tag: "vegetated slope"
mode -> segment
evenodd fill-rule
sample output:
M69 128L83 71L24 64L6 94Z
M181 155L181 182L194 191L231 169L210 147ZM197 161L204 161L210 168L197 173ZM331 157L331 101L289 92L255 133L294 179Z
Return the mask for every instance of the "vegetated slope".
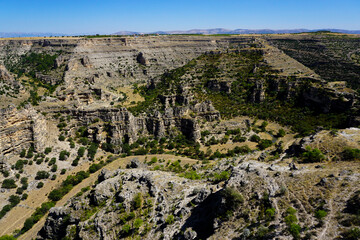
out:
M349 123L358 113L351 108L356 104L357 95L350 90L343 91L332 88L323 81L308 77L284 76L279 74L264 62L262 47L244 50L231 49L226 52L214 52L203 55L193 60L183 67L176 69L165 74L147 88L143 88L141 93L147 100L130 109L134 114L143 111L150 111L155 108L166 111L167 106L172 105L182 106L197 102L210 100L214 106L220 113L223 118L227 118L242 115L252 116L277 121L285 125L292 125L294 130L304 135L311 133L319 126L330 128L337 128L346 127Z
M318 183L325 186L328 182L317 177L323 169L300 170L298 174L311 174L292 182L281 164L289 157L291 161L304 163L337 160L359 160L358 144L352 144L331 149L332 144L316 146L303 144L323 135L312 135L308 138L294 140L288 128L277 126L276 130L269 130L267 121L233 118L244 115L271 120L291 126L293 131L303 136L317 132L320 128L341 128L358 125L358 96L351 88L330 84L313 74L292 74L290 70L282 71L281 63L268 62L268 47L254 37L232 37L174 36L170 37L146 37L139 39L107 38L64 41L43 41L12 49L19 64L5 64L16 75L14 81L21 83L20 94L29 93L30 97L21 104L3 111L1 134L3 143L0 149L7 158L0 165L7 191L6 196L16 194L26 198L26 192L43 186L51 170L51 179L55 180L57 174L64 174L83 162L96 161L89 170L70 177L49 195L50 201L36 211L23 227L22 232L30 229L54 204L90 173L107 164L99 155L99 149L122 156L170 153L186 156L204 161L202 166L181 165L180 161L167 162L160 161L152 170L172 171L183 175L157 174L143 170L125 170L114 177L121 181L128 181L128 189L121 189L117 183L109 189L95 189L80 201L90 206L71 205L66 211L51 209L49 221L41 233L44 238L61 238L65 236L97 238L103 235L129 237L140 234L150 238L161 236L195 238L219 237L217 230L229 238L248 235L254 238L281 236L304 236L309 231L299 228L308 225L315 229L311 234L321 239L338 236L340 231L353 234L347 224L336 233L330 231L336 224L331 222L323 226L315 226L312 214L316 214L319 221L328 213L332 222L337 207L332 205L332 190L339 192L340 202L345 203L349 197L337 186L331 190L312 187ZM162 190L167 179L161 182L160 193L169 197L165 207L157 210L152 206L126 207L135 192L139 189L141 204L148 200L147 192L154 197L150 201L163 202L150 193L151 183L147 184L147 176L157 179L163 176L180 183L185 179L206 179L201 182L207 193L195 193L189 197L201 198L204 205L198 207L180 199L189 192L173 198L170 180L169 190ZM307 195L331 201L328 208L314 200L300 225L296 200L301 192L294 185L311 178L311 184L305 186ZM259 180L247 188L242 188L240 179L226 182L226 187L211 184L226 181L238 167L242 176ZM291 182L288 188L296 188L294 195L290 195L279 208L276 203L278 194L273 192L284 182ZM131 86L134 95L140 94L144 101L123 103L128 96L117 89ZM350 178L348 192L356 191L357 171L344 174ZM6 198L10 202L1 210L4 217L18 202L14 197ZM274 167L254 162L255 170L248 165L250 160L273 161ZM245 203L244 208L255 209L254 216L231 206ZM177 204L186 205L193 215L186 211L178 216L175 212ZM208 160L226 158L217 166L207 165ZM274 226L268 225L275 214L279 218L288 216L288 220L276 220ZM30 168L33 174L30 179L31 188L24 179ZM338 132L332 129L325 142L330 142ZM344 131L344 137L351 138L359 132L355 129L355 133ZM19 146L12 143L21 138L27 146ZM63 45L70 47L63 52L56 51ZM6 56L10 47L4 47L2 54ZM284 205L296 207L297 211L286 209ZM234 219L229 211L240 212ZM348 181L339 175L339 184ZM145 165L153 165L158 159L153 159ZM8 71L2 73L11 82ZM294 171L298 168L291 163L290 170ZM221 201L220 209L212 207ZM264 222L264 211L270 215ZM267 201L267 194L276 202ZM201 217L210 208L211 214ZM148 81L146 85L131 84ZM276 179L285 171L284 178ZM330 170L327 174L335 174L335 170ZM303 73L309 70L301 66ZM139 184L134 190L134 181ZM143 223L153 220L148 226ZM132 177L123 179L124 174ZM233 221L238 227L230 226ZM230 188L233 182L236 190ZM124 200L118 195L125 194ZM308 198L300 203L305 205ZM244 193L242 198L237 191ZM72 226L79 223L80 228ZM9 100L15 97L5 96ZM113 216L108 215L114 209Z
M308 67L312 69L324 79L328 81L346 81L349 87L357 90L360 86L360 68L358 64L358 53L360 49L360 37L341 35L324 35L313 35L282 37L273 37L267 38L270 42L290 56Z

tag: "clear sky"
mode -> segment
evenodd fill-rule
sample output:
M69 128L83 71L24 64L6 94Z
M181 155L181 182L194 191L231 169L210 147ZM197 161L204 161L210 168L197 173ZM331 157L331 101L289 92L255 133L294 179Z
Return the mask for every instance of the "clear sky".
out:
M0 32L45 32L75 34L84 33L112 33L124 30L146 32L162 30L187 30L197 28L258 29L286 29L305 28L309 29L330 28L335 28L353 30L360 30L360 0L151 0L147 1L143 0L64 0L60 1L54 0L0 0Z

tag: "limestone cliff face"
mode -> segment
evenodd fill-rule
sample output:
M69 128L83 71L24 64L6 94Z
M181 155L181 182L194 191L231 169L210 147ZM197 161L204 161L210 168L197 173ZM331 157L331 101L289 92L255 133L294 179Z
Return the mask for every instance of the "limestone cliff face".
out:
M55 69L66 64L66 70L63 78L66 88L77 88L85 82L103 87L108 86L116 86L138 82L144 82L169 70L182 66L192 59L208 51L212 51L218 49L225 49L232 44L239 44L253 40L242 37L238 38L224 37L214 38L203 36L156 36L151 37L97 38L92 39L86 38L82 38L26 40L2 40L0 43L0 57L5 60L11 56L13 61L16 61L16 57L27 53L34 52L36 53L61 54L54 62ZM49 78L43 75L40 77L47 79Z
M46 128L46 122L44 118L40 115L31 107L23 109L19 111L13 106L8 107L10 108L5 109L1 109L0 120L0 156L5 156L12 153L19 153L22 149L26 149L33 145L34 145L35 150L43 150L45 144L47 131Z
M164 113L157 111L151 113L135 116L125 108L100 108L91 110L81 109L63 110L59 112L70 115L79 122L80 125L88 125L90 130L90 137L95 141L101 143L107 142L116 145L122 144L125 141L131 144L136 141L139 137L150 135L159 138L178 134L179 131L188 138L197 141L200 139L200 128L197 122L197 118L203 118L210 122L221 119L219 112L215 110L210 101L206 101L193 106L175 107L169 107L165 109ZM101 120L106 126L106 131L103 125L90 125L97 119ZM191 110L195 112L197 117L190 117L187 113ZM177 132L173 132L175 128Z

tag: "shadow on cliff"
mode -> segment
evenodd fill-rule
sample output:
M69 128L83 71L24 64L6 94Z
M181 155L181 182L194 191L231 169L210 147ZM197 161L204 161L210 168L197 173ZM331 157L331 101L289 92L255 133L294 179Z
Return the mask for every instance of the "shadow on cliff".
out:
M185 232L186 229L191 228L197 233L196 239L206 239L211 236L214 232L215 228L214 227L215 219L224 214L225 210L222 203L223 195L223 190L218 191L218 192L211 194L201 203L192 210L191 215L186 221L182 227L181 230L182 233ZM184 239L183 234L179 233L174 239Z

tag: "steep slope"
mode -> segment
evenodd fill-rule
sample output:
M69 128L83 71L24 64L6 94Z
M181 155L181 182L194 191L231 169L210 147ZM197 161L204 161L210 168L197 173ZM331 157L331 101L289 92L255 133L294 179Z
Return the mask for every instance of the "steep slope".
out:
M1 115L0 119L1 223L12 222L1 226L3 233L25 234L22 238L33 238L42 227L39 237L46 239L79 238L93 239L98 238L196 239L279 238L333 239L357 233L358 213L352 208L357 203L359 146L359 99L353 77L345 76L345 82L330 81L324 73L297 56L292 56L284 46L276 48L277 40L284 38L314 39L320 44L338 44L339 40L316 35L274 36L275 40L267 36L165 36L0 40ZM97 183L90 187L100 168L122 165L134 155L142 156L129 164L127 169L101 173ZM343 72L350 72L358 65L344 64L339 60ZM335 53L348 54L349 49L328 48ZM28 206L23 217L14 222L24 206ZM76 195L76 191L81 191L66 205L65 201ZM307 46L301 45L300 50L310 51ZM351 59L356 59L356 53L351 53ZM354 222L354 233L349 222ZM313 49L323 49L316 44Z

